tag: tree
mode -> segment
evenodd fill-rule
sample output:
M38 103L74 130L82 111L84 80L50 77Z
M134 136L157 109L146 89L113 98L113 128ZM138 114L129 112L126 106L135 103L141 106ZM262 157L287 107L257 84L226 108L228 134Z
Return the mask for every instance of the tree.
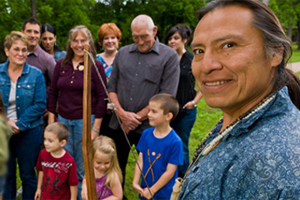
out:
M300 39L299 35L300 31L299 25L300 15L300 1L298 0L291 0L287 1L277 0L271 0L269 4L269 7L274 11L276 15L279 19L283 27L285 28L287 35L290 39L292 42L292 39L293 31L296 30L298 34L298 38L296 38L296 40L298 44L298 49L300 49ZM295 30L294 27L299 27Z
M32 17L37 18L36 8L36 4L35 0L31 0L31 5Z
M269 5L270 0L262 0L263 3L267 5Z

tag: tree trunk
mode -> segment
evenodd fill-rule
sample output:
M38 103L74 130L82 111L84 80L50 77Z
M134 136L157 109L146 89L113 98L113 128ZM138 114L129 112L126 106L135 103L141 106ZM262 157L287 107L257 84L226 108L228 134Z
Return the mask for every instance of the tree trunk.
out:
M35 0L31 0L32 17L36 19L37 19L36 8L36 1Z
M268 5L270 1L271 0L262 0L262 2L268 6Z
M299 20L300 15L298 15L298 24L297 22L298 26L298 34L297 32L298 37L296 41L297 41L298 45L298 50L300 50L300 18Z

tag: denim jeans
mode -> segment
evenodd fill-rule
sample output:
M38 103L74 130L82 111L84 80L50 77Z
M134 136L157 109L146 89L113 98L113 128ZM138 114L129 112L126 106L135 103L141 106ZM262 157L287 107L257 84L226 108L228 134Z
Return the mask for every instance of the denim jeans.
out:
M190 133L194 125L196 119L197 113L197 108L193 108L195 109L186 109L186 112L184 116L179 120L178 120L176 124L173 124L172 128L173 128L178 135L179 135L182 140L183 144L183 158L184 164L178 166L178 175L179 177L183 177L189 165L189 148L188 148Z
M62 116L58 115L58 122L60 122L64 124L68 127L69 133L69 138L66 145L64 147L68 152L74 159L76 163L77 172L78 180L79 178L78 193L78 199L81 199L81 186L83 178L85 173L83 156L82 149L82 141L83 123L83 119L74 120L68 119L63 118ZM92 125L93 127L93 124L95 117L93 114L91 119Z
M1 176L0 177L0 196L3 195L4 190L5 182L6 177L3 175Z
M35 166L37 161L43 139L42 125L39 126L12 136L9 142L9 151L10 155L8 163L8 170L6 183L4 192L3 199L7 199L11 200L16 198L16 159L18 162L20 174L20 177L22 181L22 186L23 190L22 197L23 200L34 199L35 192L37 187L37 179L35 170Z

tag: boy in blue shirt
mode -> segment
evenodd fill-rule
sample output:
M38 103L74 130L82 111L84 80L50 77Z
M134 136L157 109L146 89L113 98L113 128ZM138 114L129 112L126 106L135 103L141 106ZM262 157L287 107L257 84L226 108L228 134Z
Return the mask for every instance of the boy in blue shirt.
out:
M137 150L140 151L138 159L138 165L136 164L133 182L133 188L138 191L141 199L151 199L152 197L155 199L170 199L172 188L178 175L177 165L183 165L183 146L180 138L170 126L170 121L176 117L179 107L177 100L172 95L166 94L157 94L152 97L149 102L149 111L148 115L149 123L152 127L144 130L137 146ZM141 185L138 184L142 174L138 166L140 166L142 170L144 178L142 178ZM145 179L149 187L146 186Z

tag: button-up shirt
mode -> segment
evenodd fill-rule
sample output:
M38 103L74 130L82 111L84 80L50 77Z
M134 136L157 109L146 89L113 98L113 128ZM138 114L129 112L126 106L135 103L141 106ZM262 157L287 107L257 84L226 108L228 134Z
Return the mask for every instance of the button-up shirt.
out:
M121 48L118 52L113 63L113 68L109 82L108 91L117 93L119 102L124 110L134 112L136 113L147 106L150 98L157 93L168 93L176 96L179 79L180 68L179 67L179 60L176 51L163 44L156 38L156 40L152 48L147 53L142 53L138 51L136 44L132 44ZM150 127L147 119L134 131L142 134L143 129ZM119 124L114 113L109 125L114 129L119 129Z
M65 67L62 67L62 58L57 63L54 71L53 78L51 85L49 89L48 106L48 110L53 113L56 113L57 101L59 105L58 110L58 114L67 119L82 119L83 113L83 91L84 67L83 63L79 63L75 70L71 61L68 61L65 65ZM106 111L106 94L96 71L95 67L91 64L91 102L92 106L91 111L93 115L97 118L102 118ZM102 65L100 61L95 60L96 66L105 85L106 85L106 78L104 70Z
M46 107L46 93L45 82L41 71L35 67L29 65L25 62L23 70L21 75L18 79L16 83L16 109L18 121L17 120L16 125L23 131L33 128L43 123L42 115ZM7 111L9 100L11 81L7 71L9 61L5 62L7 63L0 64L0 90L5 108L6 112Z
M202 161L200 159L189 172L183 185L179 199L189 200L196 199L208 200L212 199L216 200L223 199L238 200L251 199L255 200L260 199L300 199L300 119L300 112L293 104L288 95L287 87L284 87L281 91L277 93L274 99L264 107L256 112L248 118L241 120L220 142ZM212 138L217 136L222 125L222 123L214 128Z
M36 67L41 70L44 76L46 87L49 87L50 85L54 69L56 63L53 57L42 49L39 45L36 50L33 52L29 52L26 61L29 64Z

